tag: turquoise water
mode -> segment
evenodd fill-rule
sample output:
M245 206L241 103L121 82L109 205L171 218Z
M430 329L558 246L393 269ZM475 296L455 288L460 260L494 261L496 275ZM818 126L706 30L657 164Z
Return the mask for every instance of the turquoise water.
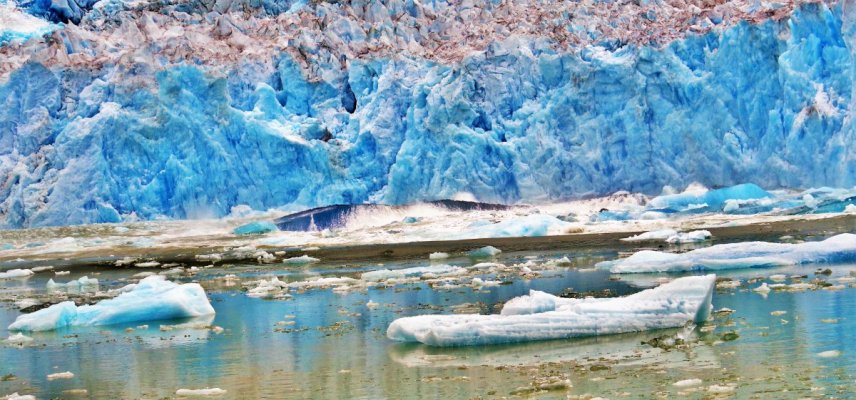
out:
M504 277L508 284L486 288L435 289L423 282L341 293L326 289L291 292L291 299L269 300L248 297L238 284L230 286L220 278L231 273L246 281L273 274L293 282L311 276L355 276L365 270L416 266L427 262L368 265L304 267L242 265L205 270L182 281L199 281L207 290L217 314L212 320L190 321L224 328L222 334L206 329L159 330L160 325L178 323L171 321L123 326L72 329L31 335L35 340L31 346L0 346L0 396L14 392L33 394L40 398L173 398L177 389L217 387L228 391L221 398L363 398L370 399L516 397L557 398L595 396L612 398L686 395L695 399L714 395L741 398L849 397L856 394L856 291L849 287L836 291L774 292L765 297L749 290L762 282L745 283L736 289L718 289L714 297L714 307L735 309L733 315L720 315L703 327L584 339L473 348L440 349L393 343L384 336L387 325L398 317L428 313L498 312L502 303L533 288L556 294L567 292L616 296L637 292L664 275L612 276L605 272L582 270L608 254L568 254L577 265L545 271L538 278ZM53 274L38 274L27 281L3 281L0 297L31 296L44 291L44 283ZM804 274L815 280L815 265L768 270L736 271L726 274L737 279L766 278L773 274ZM123 286L137 270L111 270L97 274L102 289ZM5 328L20 313L10 301L0 303L0 338L9 336ZM498 260L507 264L531 260L538 263L567 253L513 254ZM652 346L652 339L678 336L687 337L687 346ZM856 270L856 265L831 266L832 276L816 275L831 282ZM68 371L74 373L73 379L48 381L47 374ZM689 387L673 386L676 381L698 378L703 383ZM97 271L77 271L56 280L68 281ZM737 340L723 341L725 332L737 332ZM838 356L822 357L820 352L839 351ZM451 259L450 263L469 264L468 259ZM374 309L366 305L369 300L379 305Z

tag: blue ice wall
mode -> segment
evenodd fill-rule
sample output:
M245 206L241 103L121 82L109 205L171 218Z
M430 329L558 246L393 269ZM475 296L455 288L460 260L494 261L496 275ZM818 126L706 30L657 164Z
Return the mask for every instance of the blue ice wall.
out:
M587 48L578 54L559 54L537 40L514 39L494 45L454 66L403 57L392 60L352 61L346 73L327 71L332 78L308 81L295 62L285 55L272 67L244 65L231 72L204 72L191 64L161 70L115 66L96 69L59 69L31 63L14 72L0 90L0 226L15 227L118 221L129 216L183 218L223 216L240 203L259 209L365 202L402 203L451 197L459 192L470 192L480 201L514 203L560 199L625 190L658 193L663 185L683 186L695 180L713 187L753 182L765 188L856 185L855 131L852 121L854 53L842 26L842 12L820 4L801 7L790 19L754 25L743 23L723 31L677 41L664 48Z

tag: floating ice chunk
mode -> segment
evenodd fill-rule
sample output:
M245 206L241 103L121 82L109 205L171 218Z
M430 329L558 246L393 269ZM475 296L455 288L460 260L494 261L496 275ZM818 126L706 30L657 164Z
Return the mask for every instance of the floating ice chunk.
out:
M47 378L49 381L63 379L71 379L75 376L72 372L68 371L65 372L55 373L47 375Z
M35 273L53 270L55 268L52 266L39 266L41 267L37 267L31 268L31 271Z
M694 379L687 379L678 381L674 383L673 382L673 386L680 387L687 387L698 386L702 384L703 382L702 380L697 378L692 378Z
M735 388L735 386L731 385L721 385L715 384L710 386L709 386L707 390L709 393L718 394L722 394L734 392Z
M661 286L624 297L607 299L566 299L535 291L521 299L512 299L500 315L427 315L401 318L392 322L387 331L387 336L393 340L405 342L419 342L434 346L476 345L553 339L632 332L681 326L690 321L701 322L708 319L712 308L711 299L715 281L715 275L680 278Z
M205 388L203 389L180 389L176 391L176 396L218 396L226 394L227 392L226 390L218 388Z
M817 356L823 358L835 358L840 356L841 352L837 350L829 350L831 351L826 351L818 353Z
M379 307L380 305L380 304L371 300L370 300L365 304L368 309L375 309Z
M0 400L36 400L36 397L32 395L20 395L16 392L11 394L10 394L0 398Z
M657 208L666 208L681 211L688 211L693 208L691 205L707 204L706 209L719 210L723 210L728 200L746 200L768 198L773 195L754 184L741 184L725 188L704 192L700 190L689 190L679 194L664 195L656 197L650 201L650 205Z
M533 214L527 216L510 219L495 224L491 224L472 226L460 235L458 239L479 238L522 237L534 237L564 233L567 229L579 227L577 225L566 222L552 216L543 214Z
M651 231L632 236L625 238L619 239L622 241L635 242L644 241L665 240L679 233L673 229L663 229L661 230Z
M623 259L598 263L597 267L615 273L672 272L681 271L694 271L768 267L809 263L838 263L856 260L856 234L840 234L819 242L791 243L748 242L716 245L679 254L645 250Z
M492 280L484 280L480 278L476 277L471 280L471 285L478 288L485 287L491 287L498 286L502 283L500 281Z
M476 258L485 258L494 257L500 254L501 250L495 247L491 246L486 246L484 247L470 251L468 254L469 257Z
M19 316L7 329L17 331L45 331L70 326L83 326L106 325L143 321L169 319L210 315L215 313L202 287L197 283L179 284L167 281L162 276L151 276L142 280L130 290L112 299L103 300L94 305L76 306L72 301L66 301L32 313Z
M0 272L0 280L5 279L25 279L35 274L32 270L28 269L13 269L4 272Z
M134 266L140 268L152 268L157 267L161 265L159 262L155 261L147 261L149 262L145 262L135 263Z
M259 281L257 287L250 289L246 294L251 297L264 298L273 297L284 294L283 290L287 290L288 284L275 277L270 278L272 279Z
M429 254L429 259L432 260L437 260L449 258L449 254L444 252L436 252Z
M99 286L99 280L85 276L77 280L73 280L67 283L56 283L53 279L49 279L46 285L46 289L50 292L54 292L59 290L63 290L70 293L77 293L86 291L97 290Z
M231 232L236 235L257 235L264 234L277 231L278 229L276 225L272 222L268 221L259 221L247 224L237 227Z
M844 213L856 213L856 204L848 204L844 209Z
M8 344L19 345L23 345L32 342L34 339L21 333L17 333L9 336L5 341Z
M313 263L321 261L320 259L312 257L307 255L302 255L304 256L294 257L283 260L283 263L293 265L301 265Z
M396 279L422 277L428 276L432 277L441 276L451 276L466 273L466 269L459 267L447 265L435 265L424 267L416 267L393 270L385 269L367 272L361 275L361 280L369 282L374 282L385 281L391 279Z
M292 288L299 289L320 288L338 286L344 286L355 285L359 283L357 279L346 277L328 277L324 278L320 278L294 282L287 284L287 287Z
M211 262L214 263L218 262L222 260L222 254L216 253L212 253L214 254L200 254L195 256L195 259L199 261Z
M680 232L668 237L666 240L667 243L676 244L687 243L691 243L702 242L710 239L711 235L710 231L704 230L697 230L689 232L686 233Z
M752 289L754 291L758 293L764 294L768 294L772 289L766 284L768 283L762 283L759 287Z

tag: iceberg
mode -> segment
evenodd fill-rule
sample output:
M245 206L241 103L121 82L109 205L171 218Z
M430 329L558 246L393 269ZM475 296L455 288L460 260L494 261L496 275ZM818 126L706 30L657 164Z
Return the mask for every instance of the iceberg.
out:
M161 320L211 315L215 313L202 287L197 283L178 284L166 280L161 276L151 276L144 279L127 291L112 299L103 300L93 305L76 306L73 301L66 301L32 313L19 316L8 328L11 331L45 331L74 326L86 326L109 325L154 320Z
M484 246L484 247L477 249L471 251L467 253L468 256L474 258L488 258L495 257L503 252L499 249L492 246Z
M683 326L689 322L701 323L709 318L712 307L712 296L716 275L707 275L680 278L666 284L625 297L604 299L567 299L532 290L529 295L511 299L499 315L427 315L401 318L392 322L387 331L388 338L401 342L417 342L432 346L448 346L481 345L592 336L642 331Z
M0 280L7 279L26 279L34 275L33 271L29 269L12 269L4 272L0 272Z
M599 262L596 267L615 273L638 273L694 271L709 271L746 268L759 268L810 263L839 263L856 261L856 234L838 234L823 241L799 243L745 242L716 245L683 253L671 253L647 250L637 252L627 258L611 261Z
M695 212L712 211L724 211L730 201L741 200L753 200L773 197L772 195L758 186L754 184L745 183L729 187L708 191L703 191L691 190L687 192L679 194L662 195L654 198L650 201L650 206L658 208L669 209L677 211L691 211ZM702 204L707 205L704 207L698 207Z
M259 221L239 226L233 230L233 234L238 235L258 235L277 231L278 229L276 225L272 222L268 221Z

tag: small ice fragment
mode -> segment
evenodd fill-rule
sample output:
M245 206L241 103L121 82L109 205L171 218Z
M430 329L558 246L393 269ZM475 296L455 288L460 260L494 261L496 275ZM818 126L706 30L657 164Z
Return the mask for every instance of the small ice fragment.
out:
M211 329L212 332L216 334L221 334L223 331L224 333L224 328L223 328L219 326L212 326Z
M776 275L772 275L768 278L772 281L777 282L782 282L786 280L787 278L787 276L782 274L774 274Z
M222 260L222 254L216 253L212 253L214 254L200 254L195 256L195 259L199 261L209 262L216 263Z
M673 382L673 386L680 387L689 387L701 385L704 382L700 379L696 378L691 378L693 379L687 379L678 381L674 383Z
M5 279L24 279L28 278L34 274L33 270L27 269L13 269L4 272L0 272L0 280Z
M259 221L247 224L237 227L231 232L236 235L259 235L277 231L278 229L276 225L272 222L268 221Z
M56 276L69 275L70 273L70 271L56 271L55 274Z
M147 261L149 262L145 262L135 263L134 266L140 268L152 268L157 267L161 265L159 262L155 261Z
M23 345L32 342L34 339L21 333L17 333L9 336L5 341L6 343L16 345Z
M840 356L841 352L837 350L828 350L830 351L826 351L818 353L817 356L823 358L835 358Z
M429 259L432 260L437 260L449 258L449 254L444 252L434 252L429 255Z
M5 396L1 398L0 399L1 400L36 400L36 397L32 395L20 395L16 392L13 393Z
M473 258L485 258L494 257L500 254L501 250L495 247L491 246L487 246L471 251L467 255Z
M735 388L733 385L721 385L715 384L710 386L709 386L707 390L709 393L718 394L722 394L734 392Z
M133 278L145 278L149 276L158 275L154 272L150 271L144 271L146 272L142 272L132 275Z
M705 230L698 230L686 233L680 232L676 234L669 237L665 240L667 243L674 244L691 243L702 242L710 239L712 235L709 231Z
M621 241L634 242L660 240L665 240L669 238L678 234L677 230L671 229L664 229L660 230L652 231L642 233L637 235L624 238L620 239Z
M319 262L320 260L317 258L311 257L307 255L304 255L299 257L294 257L283 260L283 263L293 265L301 265Z
M786 311L778 310L777 311L773 311L769 314L772 316L781 316L786 314L787 313Z
M61 379L71 379L75 376L72 372L68 371L65 372L55 373L47 375L47 378L49 381Z
M476 277L474 278L473 278L471 282L472 286L479 288L482 287L489 287L498 286L502 283L500 281L490 280L484 280L480 278Z
M176 396L218 396L226 394L227 392L226 390L218 388L205 388L203 389L180 389L176 391Z
M366 307L370 309L376 309L380 304L371 300L370 300L366 303Z
M752 289L754 291L758 293L766 294L770 292L771 288L768 286L766 282L763 282L759 287Z
M35 273L47 271L52 270L55 268L52 266L41 266L39 267L35 267L31 268L31 271Z

